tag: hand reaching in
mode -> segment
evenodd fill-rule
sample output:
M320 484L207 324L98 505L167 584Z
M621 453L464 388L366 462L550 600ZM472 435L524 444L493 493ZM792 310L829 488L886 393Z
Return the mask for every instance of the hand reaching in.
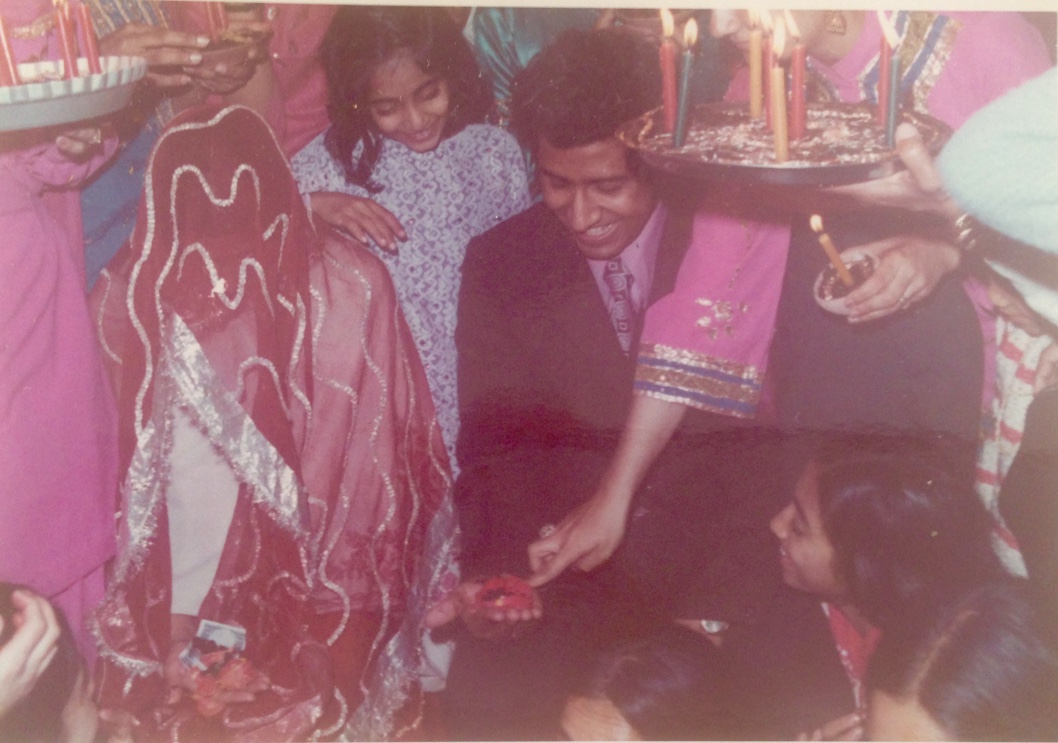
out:
M101 55L141 56L147 60L149 78L157 87L168 88L190 85L192 79L186 70L197 66L202 62L201 50L209 44L209 37L142 24L128 24L102 38L99 43Z
M855 250L875 256L877 268L871 276L845 298L845 304L850 310L849 323L861 323L886 317L924 299L932 292L943 277L957 268L960 262L959 249L944 241L913 235L900 235L860 246Z
M12 620L14 632L6 644L0 647L0 718L28 695L56 655L60 633L60 627L53 608L47 600L25 589L18 589L12 595L12 602L16 610Z
M530 563L533 573L528 580L532 586L541 586L559 575L564 570L571 565L588 572L606 561L618 547L624 535L628 511L627 501L608 497L602 491L577 508L558 525L553 532L532 543L528 549Z
M473 636L488 639L499 639L507 637L517 637L541 618L543 611L539 593L531 588L531 607L506 607L484 600L483 592L490 581L474 579L462 583L427 612L424 622L429 629L439 628L460 618Z

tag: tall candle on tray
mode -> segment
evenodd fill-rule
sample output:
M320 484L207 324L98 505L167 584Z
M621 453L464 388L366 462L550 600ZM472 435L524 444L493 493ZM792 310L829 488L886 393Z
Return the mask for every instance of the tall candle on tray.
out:
M663 31L663 37L659 51L659 57L662 79L664 132L672 133L675 127L678 101L677 96L676 63L676 42L674 38L675 25L672 13L666 9L661 9L660 14Z
M771 114L774 143L774 150L776 162L783 163L789 159L789 142L786 97L786 85L785 70L778 62L781 58L785 43L785 25L780 17L776 21L772 39L773 49L773 64L770 70L770 82L769 91L771 102Z
M81 43L81 48L87 58L90 75L102 73L99 54L97 38L91 18L90 8L86 4L82 4L77 7L77 25L80 31Z
M71 79L77 75L78 68L77 63L77 50L76 39L69 7L66 0L53 0L55 21L58 31L64 66L64 79Z
M690 81L694 58L694 48L697 41L698 28L696 20L692 18L686 24L684 30L684 52L682 56L682 66L679 91L677 118L673 138L673 146L679 148L684 146L688 127L688 115L690 92Z
M788 9L784 9L784 18L793 43L790 59L791 80L789 134L791 140L800 140L805 136L807 115L806 102L806 48L800 37L799 29L793 16Z
M879 81L878 88L878 120L885 128L886 146L894 147L900 81L900 60L896 50L900 42L900 38L895 28L882 11L876 11L882 32L880 46Z
M762 10L759 17L763 28L762 46L763 50L763 90L764 112L767 127L772 128L771 113L770 72L774 64L773 41L773 32L774 26L770 10Z
M0 16L0 55L2 55L2 59L0 59L0 86L10 86L19 85L21 81L17 68L16 59L10 43L10 37L6 21Z
M763 80L762 39L763 33L760 27L758 14L756 10L751 9L747 11L751 28L749 42L749 64L750 86L749 109L751 119L760 119L763 115Z
M819 242L842 282L848 287L852 287L856 281L840 256L830 237L823 229L823 222L821 216L813 213L810 218L810 226L817 235Z
M222 4L218 2L206 2L204 4L206 9L209 35L211 41L215 42L219 40L223 31L227 30L228 24L227 16Z

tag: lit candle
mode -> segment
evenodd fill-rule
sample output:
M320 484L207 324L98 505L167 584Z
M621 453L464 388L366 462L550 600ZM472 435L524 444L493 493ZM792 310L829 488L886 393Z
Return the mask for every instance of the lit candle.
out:
M879 96L879 118L885 127L886 146L894 147L900 81L900 58L895 52L900 40L895 28L881 10L877 12L883 35L881 45L884 51L880 56L878 96Z
M0 18L0 52L3 58L0 61L0 85L5 86L11 86L20 84L21 80L18 73L16 59L10 43L10 38L6 22L3 18Z
M829 260L834 267L843 283L847 286L852 287L855 282L851 273L840 256L829 235L823 231L823 222L821 216L817 214L813 214L810 218L810 225L813 231L817 233L818 240Z
M53 0L54 8L54 16L56 20L64 64L64 79L71 79L77 75L78 68L77 63L76 40L67 0Z
M784 9L784 17L789 31L793 40L793 46L791 54L791 67L790 116L789 128L791 140L800 140L805 136L807 112L806 107L806 48L801 40L799 30L794 18L788 9Z
M664 130L667 134L673 132L675 126L677 109L676 50L676 43L673 37L674 31L674 21L672 13L666 9L661 9L660 13L663 30L663 38L659 51L660 64L662 79Z
M782 163L789 159L789 147L788 124L786 106L786 87L785 70L778 62L781 57L785 40L785 33L783 21L780 17L776 21L772 41L775 62L770 70L770 82L771 116L774 141L775 162Z
M763 78L762 55L762 31L759 26L757 10L747 10L751 27L749 42L749 63L750 85L749 110L751 119L760 119L763 115Z
M688 116L691 71L694 59L694 47L697 40L697 21L693 18L686 23L684 31L684 52L682 56L682 65L679 94L677 117L673 139L673 146L677 148L683 147L686 139L688 124L687 120Z
M771 118L770 73L774 63L774 58L772 38L773 30L773 21L769 10L763 10L760 14L760 19L764 28L762 41L763 53L763 96L766 124L769 129L772 125Z
M82 50L87 58L90 74L98 74L102 72L99 55L97 37L92 23L90 9L86 4L82 4L77 7L77 23L81 36Z

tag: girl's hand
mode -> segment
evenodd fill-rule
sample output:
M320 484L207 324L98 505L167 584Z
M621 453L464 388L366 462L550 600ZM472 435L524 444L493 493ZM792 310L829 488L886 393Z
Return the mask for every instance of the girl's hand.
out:
M12 594L12 601L16 610L12 620L15 627L14 633L6 644L0 648L0 717L2 717L30 693L57 653L60 627L52 607L47 600L24 589L19 589Z
M809 734L803 733L797 737L799 741L859 741L864 739L864 724L862 716L858 711L829 721Z
M961 258L958 248L946 242L913 235L902 235L859 246L856 251L873 255L877 262L877 268L869 278L846 297L845 304L851 311L848 319L850 323L860 323L882 318L904 309L925 298L933 291L942 278L958 267Z
M209 44L209 37L142 24L128 24L99 40L100 53L106 55L143 56L147 61L149 78L156 86L165 88L185 86L191 83L191 78L185 71L200 64L202 60L201 50Z
M382 249L393 254L397 254L397 240L407 240L406 232L397 218L389 211L371 199L333 192L317 192L310 195L310 207L324 222L348 234L365 245L373 241Z
M60 152L71 160L78 162L86 160L102 149L103 137L102 127L87 127L67 130L56 137L55 143Z
M1052 342L1040 355L1034 380L1034 395L1047 388L1058 387L1058 345Z

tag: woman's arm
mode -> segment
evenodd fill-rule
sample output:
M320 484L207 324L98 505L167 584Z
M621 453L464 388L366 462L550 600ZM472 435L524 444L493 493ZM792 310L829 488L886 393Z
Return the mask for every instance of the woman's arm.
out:
M669 441L685 415L686 406L643 394L636 394L615 456L594 495L565 519L552 534L532 543L528 549L533 574L528 581L538 587L554 578L571 565L583 570L591 570L605 561L613 554L623 537L632 497L649 469Z

